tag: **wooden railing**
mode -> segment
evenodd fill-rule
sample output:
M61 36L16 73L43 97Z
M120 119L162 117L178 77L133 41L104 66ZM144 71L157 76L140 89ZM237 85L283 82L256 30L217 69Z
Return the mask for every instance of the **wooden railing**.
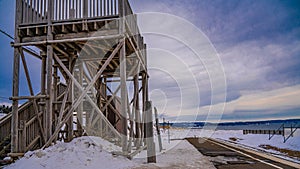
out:
M40 131L38 123L38 120L34 110L34 106L32 101L29 101L20 106L20 107L18 111L19 121L19 127L18 125L19 131L18 135L19 137L19 144L17 145L20 145L19 150L21 150L25 152L32 149L33 148L40 143ZM11 131L11 119L12 115L10 112L9 114L0 120L0 142L4 141L7 137L10 137ZM57 85L58 89L58 96L62 95L67 87L65 85L61 83ZM42 118L42 113L39 114L40 118L41 120Z
M9 135L10 137L11 129L11 116L8 116L4 117L4 118L0 120L0 142L4 141Z
M28 122L24 123L24 125L23 129L20 130L19 136L21 139L23 144L19 144L22 145L23 145L22 149L25 152L33 148L40 140L40 131L37 119L37 115L30 120ZM41 113L39 116L41 117Z
M284 131L282 130L243 130L243 134L245 135L246 134L262 134L277 135L284 135Z
M27 24L28 23L46 22L47 20L47 15L48 9L47 11L48 5L48 0L20 0L18 1L22 1L22 10L20 14L22 15L21 19L21 23Z
M116 0L55 0L53 6L54 4L54 20L58 21L61 20L77 19L86 18L95 18L100 17L117 16L118 14L118 1Z
M24 140L25 139L26 144L23 144L24 147L20 147L19 149L24 150L30 143L27 144L27 140L30 139L31 139L32 134L27 134L27 137L24 136L25 132L26 134L26 128L28 132L32 132L30 124L27 124L26 121L30 121L32 123L36 123L33 109L33 105L32 102L27 102L20 107L18 112L19 116L19 129L20 127L19 134L19 139L18 139L20 142ZM12 114L10 113L0 121L0 132L1 130L0 137L0 142L4 141L8 137L10 137L11 133L11 120ZM29 128L28 130L28 126L30 126Z
M127 26L133 37L138 49L143 49L143 40L140 33L137 23L137 18L132 9L128 0L17 0L17 5L21 5L19 15L21 21L20 26L24 26L40 24L46 24L48 20L48 10L51 9L51 21L55 23L60 22L75 21L81 19L92 19L126 17L126 22ZM51 7L48 6L51 5Z
M64 21L78 19L98 18L103 17L111 17L118 16L119 12L118 8L119 0L52 0L51 3L52 7L51 8L52 13L51 20L55 22L56 21ZM18 0L22 6L20 16L21 14L21 24L30 24L47 23L49 0Z

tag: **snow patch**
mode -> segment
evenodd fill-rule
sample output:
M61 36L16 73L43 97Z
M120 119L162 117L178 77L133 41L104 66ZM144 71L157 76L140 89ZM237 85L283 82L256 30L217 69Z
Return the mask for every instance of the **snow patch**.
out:
M119 150L116 146L100 138L92 137L81 137L73 140L72 142L68 143L59 142L53 146L49 147L44 150L38 150L31 152L27 152L24 157L14 163L4 168L9 169L41 169L43 168L50 169L57 168L55 169L69 168L76 169L89 168L93 169L100 168L114 168L118 169L125 168L131 168L136 166L137 164L124 157L118 156L113 156L109 151Z

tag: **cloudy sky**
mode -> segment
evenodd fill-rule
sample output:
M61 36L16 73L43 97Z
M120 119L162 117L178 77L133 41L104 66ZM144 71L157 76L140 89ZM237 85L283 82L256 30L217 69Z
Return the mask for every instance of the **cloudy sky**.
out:
M237 121L294 118L300 118L300 1L293 1L259 0L261 1L238 0L130 0L133 10L137 13L142 13L139 17L139 23L149 49L148 54L150 73L150 93L152 101L162 115L171 120L212 120ZM9 44L11 40L0 34L0 50L2 66L0 68L0 104L10 101L6 99L11 95L13 51ZM14 30L14 1L0 0L0 28L13 36ZM31 71L33 72L40 66L34 65ZM165 13L169 15L155 14L153 12ZM34 88L38 88L40 83L36 83Z

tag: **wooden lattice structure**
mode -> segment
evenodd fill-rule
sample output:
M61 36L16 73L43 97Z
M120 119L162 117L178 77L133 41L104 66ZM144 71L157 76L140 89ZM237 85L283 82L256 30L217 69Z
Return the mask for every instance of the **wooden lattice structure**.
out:
M148 97L148 81L146 47L137 25L137 18L133 13L128 0L16 0L15 41L12 45L14 49L13 94L13 109L11 114L1 121L1 139L11 137L11 153L22 153L37 148L46 147L57 140L71 141L74 137L86 134L100 136L122 146L123 154L130 156L148 147L153 148L153 141L144 138L153 137L151 104ZM29 55L40 59L41 72L40 93L34 93L26 59ZM31 96L19 96L19 85L20 60L21 59ZM38 54L24 47L33 47L41 50ZM19 108L19 100L29 100ZM132 86L132 92L128 91L128 86ZM147 117L150 123L146 123Z

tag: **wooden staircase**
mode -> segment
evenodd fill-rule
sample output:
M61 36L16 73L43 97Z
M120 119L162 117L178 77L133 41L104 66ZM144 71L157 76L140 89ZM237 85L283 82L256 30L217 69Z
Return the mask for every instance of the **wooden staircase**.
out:
M39 129L38 121L36 116L33 110L33 101L28 101L20 106L19 111L19 125L20 123L19 129L20 127L19 134L20 140L21 142L26 144L19 144L23 146L24 153L28 151L33 150L39 148L44 145L43 144L43 140L41 139L41 135ZM1 159L7 156L7 154L11 152L10 148L11 144L11 123L12 113L10 113L0 120L0 159ZM59 83L57 86L59 90L58 91L58 97L62 97L61 96L64 92L66 88L65 84ZM39 115L42 120L42 114L39 114ZM36 101L39 102L39 100Z

